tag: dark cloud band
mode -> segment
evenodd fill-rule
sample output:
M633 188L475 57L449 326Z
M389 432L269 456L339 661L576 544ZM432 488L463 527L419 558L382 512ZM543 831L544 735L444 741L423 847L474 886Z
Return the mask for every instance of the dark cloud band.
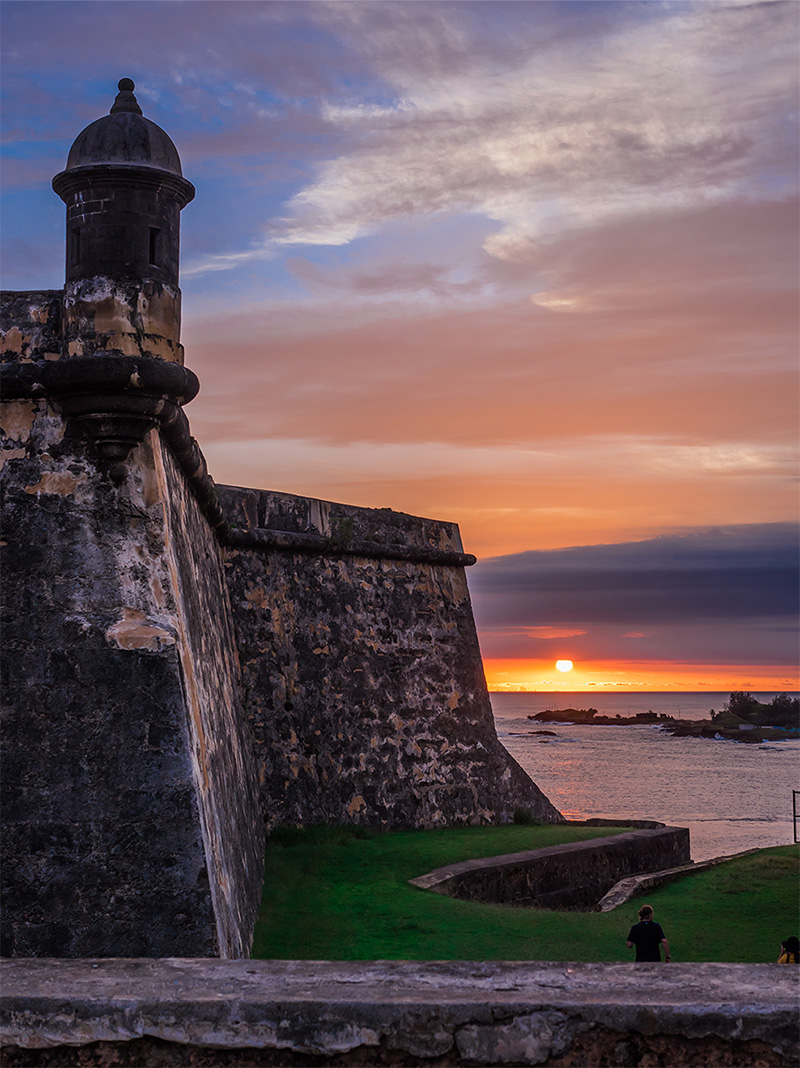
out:
M650 624L759 621L796 618L800 609L800 568L798 564L798 526L778 523L724 527L638 542L521 553L481 562L469 579L481 625L621 624L632 627Z

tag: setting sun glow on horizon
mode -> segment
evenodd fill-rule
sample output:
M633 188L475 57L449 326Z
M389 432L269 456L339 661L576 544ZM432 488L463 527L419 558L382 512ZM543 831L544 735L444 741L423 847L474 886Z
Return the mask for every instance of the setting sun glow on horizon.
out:
M799 681L781 665L747 665L672 663L659 661L650 663L637 662L606 661L573 666L569 674L569 690L590 692L604 690L630 691L720 692L738 690L753 692L796 692ZM557 691L563 689L566 681L564 674L549 661L514 659L483 659L488 689L494 692L515 692Z

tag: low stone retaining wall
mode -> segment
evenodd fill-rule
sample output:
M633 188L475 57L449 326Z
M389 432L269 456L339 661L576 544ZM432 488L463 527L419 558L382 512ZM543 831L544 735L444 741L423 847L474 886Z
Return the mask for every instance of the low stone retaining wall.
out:
M716 857L700 862L622 879L611 888L598 903L597 910L601 912L612 911L635 895L645 890L655 889L687 874L699 872L737 858L750 855L759 850L751 849L734 854Z
M616 1066L785 1066L797 1064L799 969L779 965L691 964L660 965L515 962L384 962L358 963L184 959L74 960L10 959L1 964L0 1034L4 1068L27 1066L115 1066L201 1068L313 1065L368 1066L471 1065Z
M560 909L594 910L602 897L620 880L638 874L682 866L690 862L689 829L661 826L656 828L636 830L611 837L462 862L440 868L410 881L416 887L459 898L485 902Z

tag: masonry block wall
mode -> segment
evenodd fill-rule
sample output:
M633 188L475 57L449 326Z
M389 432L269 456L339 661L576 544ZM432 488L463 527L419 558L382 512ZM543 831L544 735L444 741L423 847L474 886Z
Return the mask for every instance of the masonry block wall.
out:
M385 510L366 509L257 490L220 488L219 500L231 528L224 547L198 502L194 486L157 429L151 430L125 463L125 478L115 481L42 385L54 364L67 373L85 356L60 352L58 292L11 294L0 317L5 339L2 360L13 384L2 414L6 598L4 625L4 953L11 955L246 955L260 898L265 825L351 821L379 828L508 821L519 808L547 821L562 817L500 744L494 731L456 526ZM136 381L156 360L129 356ZM30 397L13 393L22 370Z
M259 900L263 862L263 829L251 742L241 713L238 666L219 544L156 431L132 454L125 482L117 485L98 469L84 441L70 435L64 418L46 397L3 402L3 700L3 954L19 956L246 955ZM28 295L23 316L19 301L12 302L13 326L6 320L4 362L52 361L58 353L43 327L52 317L52 293L42 299Z
M544 820L558 820L561 816L497 740L463 566L435 562L438 554L463 553L457 526L381 509L361 508L273 492L219 487L226 514L241 529L268 537L275 531L329 540L325 552L286 547L228 548L226 566L241 660L246 709L254 730L268 823L355 822L378 828L510 821L518 809Z
M456 526L382 510L360 509L271 492L215 487L182 409L200 389L180 345L179 214L195 194L168 134L142 115L130 79L122 79L111 112L80 132L53 187L68 208L66 288L5 294L0 307L0 360L3 515L3 717L2 954L14 956L244 956L249 950L260 898L265 830L277 824L352 821L378 827L506 821L520 808L546 821L563 818L497 742L463 570L466 562Z
M186 478L156 430L149 437L165 521L164 547L177 606L178 646L186 702L193 775L210 876L209 883L217 928L217 950L222 957L247 956L261 896L265 835L257 766L250 727L243 713L240 665L225 574L221 546L205 517Z

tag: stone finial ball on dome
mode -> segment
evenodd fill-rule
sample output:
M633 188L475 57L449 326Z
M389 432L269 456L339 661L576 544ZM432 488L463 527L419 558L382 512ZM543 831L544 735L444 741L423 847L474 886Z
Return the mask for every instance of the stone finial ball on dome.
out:
M110 114L114 115L123 112L129 112L142 115L142 110L133 92L135 85L134 81L129 78L121 78L118 83L118 94L110 110Z

